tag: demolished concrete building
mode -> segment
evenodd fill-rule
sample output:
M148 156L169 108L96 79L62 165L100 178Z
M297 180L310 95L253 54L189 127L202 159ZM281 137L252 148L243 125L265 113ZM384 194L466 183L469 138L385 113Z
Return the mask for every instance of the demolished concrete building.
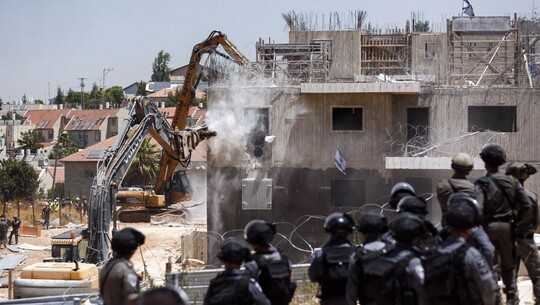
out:
M509 159L536 163L540 158L536 123L540 116L540 91L535 88L536 49L521 31L517 17L496 17L454 17L449 19L446 33L412 32L402 29L386 33L368 32L361 29L324 31L289 31L289 43L266 43L261 40L256 44L257 63L266 78L274 80L273 85L262 88L255 93L253 87L224 88L217 86L210 89L208 99L209 114L223 99L234 105L235 92L242 89L254 100L258 94L264 102L241 106L258 112L264 135L276 137L273 141L260 144L264 150L257 152L250 148L254 140L248 136L244 147L248 151L234 154L235 158L224 157L215 141L209 142L208 172L208 230L222 234L236 232L252 219L261 217L281 224L277 228L286 235L288 240L275 239L295 260L306 259L300 248L310 250L302 238L318 246L324 239L321 220L304 222L311 215L323 216L337 210L356 211L367 204L381 205L387 201L390 187L398 181L408 181L421 193L434 193L437 183L450 176L450 157L458 152L466 152L476 157L485 143L498 143L507 149ZM343 174L335 164L337 150L348 165ZM435 199L431 199L431 216L436 219L441 215ZM534 191L540 191L539 178L532 177L529 187ZM483 174L482 163L477 158L473 177ZM210 238L209 259L214 258L216 247ZM289 235L299 223L301 228Z

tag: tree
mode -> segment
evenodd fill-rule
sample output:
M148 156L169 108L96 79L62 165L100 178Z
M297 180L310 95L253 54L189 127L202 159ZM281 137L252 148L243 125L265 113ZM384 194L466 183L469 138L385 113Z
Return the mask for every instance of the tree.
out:
M57 94L55 98L55 104L60 105L60 104L64 104L65 100L64 94L59 86L57 89Z
M141 146L134 159L126 177L126 183L130 185L134 185L139 184L147 185L149 181L154 180L157 176L159 171L160 153L154 144L148 138L142 141Z
M24 155L26 158L26 150L30 150L33 153L35 153L37 149L41 148L43 146L39 143L43 142L43 139L41 135L38 131L34 130L28 130L30 131L23 132L22 131L21 136L17 141L18 144L20 149L24 149Z
M119 106L123 100L124 98L123 88L119 86L114 86L105 90L104 94L105 100L106 101L114 105Z
M180 90L175 90L174 93L169 92L168 95L168 96L165 102L165 106L168 107L176 107L179 101L180 97Z
M59 136L57 143L53 146L53 148L49 155L49 159L61 159L78 151L78 148L76 144L71 141L71 139L68 134L64 133Z
M170 71L168 65L170 61L170 54L162 50L161 49L158 54L153 63L153 69L152 67L153 72L151 76L151 80L153 81L162 82L166 82L170 81L169 73Z
M71 108L75 108L81 105L81 94L80 92L76 92L71 89L69 89L65 99L65 103ZM89 101L89 98L90 94L85 92L83 93L85 102Z
M39 99L35 99L34 102L34 104L39 104L43 105L44 104L43 100Z
M7 159L0 161L0 196L4 203L4 215L6 208L6 202L8 201L25 199L34 197L39 185L38 175L31 165L23 161Z
M86 108L99 108L99 105L102 104L103 100L103 93L102 89L98 87L96 83L94 83L88 97L86 104Z
M28 102L28 100L25 94L24 94L21 100L22 102L22 104L27 104Z
M141 81L137 83L137 89L136 96L146 96L146 82L142 81Z

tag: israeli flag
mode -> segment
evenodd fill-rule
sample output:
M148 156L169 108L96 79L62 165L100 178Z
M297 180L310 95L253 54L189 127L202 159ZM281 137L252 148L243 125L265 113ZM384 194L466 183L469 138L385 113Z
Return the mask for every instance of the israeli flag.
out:
M335 161L335 164L338 170L345 175L346 175L347 162L346 161L342 153L338 147L336 150L334 161Z
M474 17L475 15L472 5L470 2L470 0L463 0L463 6L462 13L470 17Z

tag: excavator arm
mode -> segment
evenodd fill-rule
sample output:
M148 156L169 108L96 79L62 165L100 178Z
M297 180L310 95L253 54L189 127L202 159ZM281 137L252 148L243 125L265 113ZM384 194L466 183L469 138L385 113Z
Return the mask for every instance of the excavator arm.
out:
M206 40L194 46L186 73L184 83L182 87L172 123L173 129L182 130L186 128L189 107L194 99L196 90L202 69L200 67L200 62L204 54L216 53L233 61L239 65L245 66L249 64L249 60L241 53L231 41L229 41L226 35L218 31L213 31ZM164 153L160 161L160 170L155 184L154 189L157 194L163 194L166 183L171 180L178 164L179 160L172 158L170 154ZM223 54L216 49L220 46L225 50L226 54Z
M87 258L89 262L99 262L107 259L108 249L108 234L111 221L115 221L116 199L118 189L124 178L143 141L149 134L164 148L165 154L178 161L187 160L190 154L202 140L215 135L204 126L189 130L174 130L154 104L140 99L131 104L129 122L122 131L115 145L106 152L102 160L98 165L98 169L91 188L88 219L89 239Z

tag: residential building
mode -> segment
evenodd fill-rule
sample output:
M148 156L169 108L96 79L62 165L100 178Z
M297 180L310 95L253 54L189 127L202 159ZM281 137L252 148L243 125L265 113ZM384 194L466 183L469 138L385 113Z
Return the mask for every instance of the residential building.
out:
M24 116L29 123L33 125L33 130L37 131L41 136L43 143L48 143L56 141L61 133L63 129L69 120L69 109L58 109L54 110L30 110L25 112Z
M85 110L73 110L69 113L70 119L66 125L64 130L70 137L73 142L80 148L84 148L100 142L118 134L119 130L123 128L127 122L128 110L125 108L117 108L113 109Z
M139 82L134 82L123 88L124 97L127 98L133 97L137 95L138 88L139 84Z

